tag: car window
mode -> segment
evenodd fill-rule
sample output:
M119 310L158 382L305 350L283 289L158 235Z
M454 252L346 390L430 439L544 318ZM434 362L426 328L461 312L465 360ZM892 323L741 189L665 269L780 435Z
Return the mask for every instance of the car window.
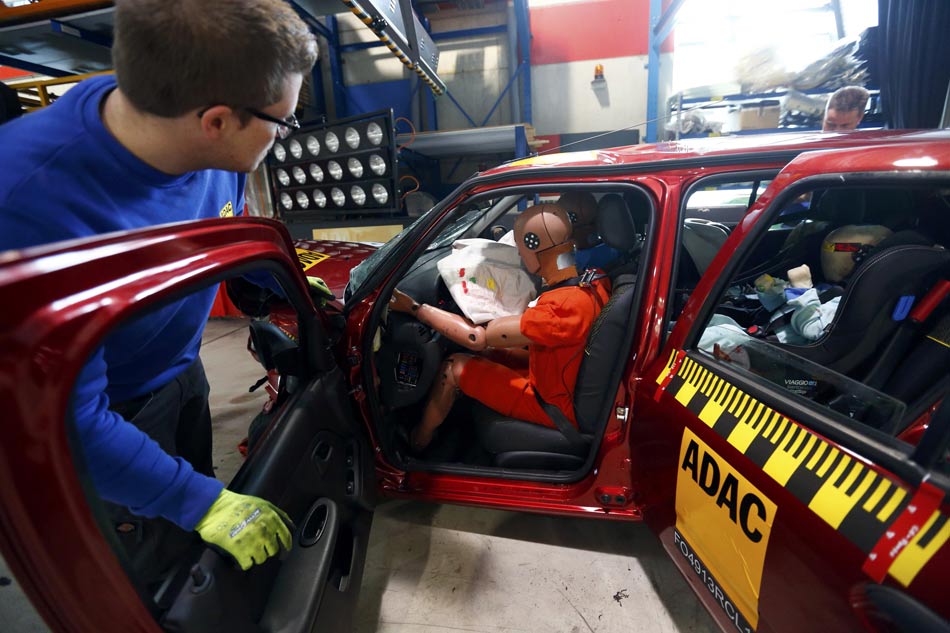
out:
M766 188L771 181L771 174L764 174L760 177L752 177L748 174L710 177L699 182L688 190L684 199L675 279L674 300L671 305L670 320L674 321L682 309L691 292L730 234L755 200Z
M349 281L345 293L347 299L361 287L363 283L378 266L388 258L389 254L395 250L405 240L406 236L414 232L417 227L429 223L432 209L418 218L395 236L386 242L359 264L351 269L349 276Z
M463 214L442 230L438 237L426 248L430 251L449 246L456 240L463 237L475 237L471 233L479 233L479 221L488 216L493 218L502 213L514 203L510 200L505 204L495 199L483 199L468 203L458 211Z
M751 204L767 187L771 183L771 179L761 180L733 182L729 181L714 183L691 191L686 200L685 206L687 218L701 218L722 223L733 228L745 214Z
M856 429L873 429L897 436L926 408L942 396L950 367L950 301L943 300L948 272L950 235L945 224L947 196L941 186L908 186L840 187L808 191L772 210L768 226L739 251L743 259L715 299L712 312L702 325L696 345L700 352L745 374L781 395L802 401Z

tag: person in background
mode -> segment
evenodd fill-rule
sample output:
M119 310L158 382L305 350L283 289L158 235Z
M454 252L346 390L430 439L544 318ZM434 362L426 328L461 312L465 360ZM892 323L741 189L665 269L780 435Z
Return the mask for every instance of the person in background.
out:
M281 0L116 0L113 54L114 76L98 76L79 83L50 106L0 126L0 216L0 251L173 222L240 215L243 210L246 173L257 168L275 141L299 126L294 115L303 78L315 64L317 48L314 36L289 5ZM137 579L152 589L197 535L232 556L244 570L291 546L290 519L269 501L228 491L213 475L208 385L198 352L217 287L212 286L133 320L106 338L82 371L74 391L74 417L85 462L99 495L110 503L111 524L130 559Z
M826 106L822 127L822 131L844 131L856 129L863 118L869 97L869 91L859 86L847 86L838 89L831 95Z

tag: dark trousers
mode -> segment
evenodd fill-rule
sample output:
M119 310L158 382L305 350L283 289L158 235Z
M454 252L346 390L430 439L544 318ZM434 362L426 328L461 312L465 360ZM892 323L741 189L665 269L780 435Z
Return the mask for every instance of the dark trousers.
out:
M209 387L201 361L198 357L194 363L169 383L153 392L129 401L113 404L110 408L150 436L170 455L183 457L200 473L213 477L212 456L212 425L208 399ZM186 532L167 520L160 518L151 519L135 515L123 506L105 503L110 523L130 562L136 580L149 589L154 589L172 565L181 558L197 537L194 532Z

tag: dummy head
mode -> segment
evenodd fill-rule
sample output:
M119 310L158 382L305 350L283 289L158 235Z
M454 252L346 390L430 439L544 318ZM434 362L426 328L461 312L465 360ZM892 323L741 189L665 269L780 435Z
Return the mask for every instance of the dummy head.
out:
M847 278L853 271L857 262L865 258L871 249L880 242L892 234L891 230L886 227L878 225L846 225L831 232L826 236L822 244L821 257L821 263L825 279L831 282L840 282Z
M519 253L529 273L540 275L549 283L556 283L553 278L560 277L565 278L576 275L573 256L574 244L571 238L572 226L567 214L561 207L555 204L540 204L528 208L517 219L514 226L515 242Z
M556 203L566 211L573 226L573 237L578 249L588 248L598 244L600 240L596 226L597 203L593 195L588 192L571 192L563 193Z

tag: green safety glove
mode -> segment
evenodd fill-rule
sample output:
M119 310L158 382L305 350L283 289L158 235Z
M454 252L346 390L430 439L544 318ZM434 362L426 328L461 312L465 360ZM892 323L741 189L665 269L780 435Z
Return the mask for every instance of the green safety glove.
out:
M315 305L321 308L325 307L327 302L336 298L322 279L318 277L313 277L307 276L310 295Z
M243 570L247 570L252 566L263 562L280 551L281 545L287 550L291 549L293 523L281 509L261 498L239 494L224 489L195 528L204 541L221 549L234 557Z

